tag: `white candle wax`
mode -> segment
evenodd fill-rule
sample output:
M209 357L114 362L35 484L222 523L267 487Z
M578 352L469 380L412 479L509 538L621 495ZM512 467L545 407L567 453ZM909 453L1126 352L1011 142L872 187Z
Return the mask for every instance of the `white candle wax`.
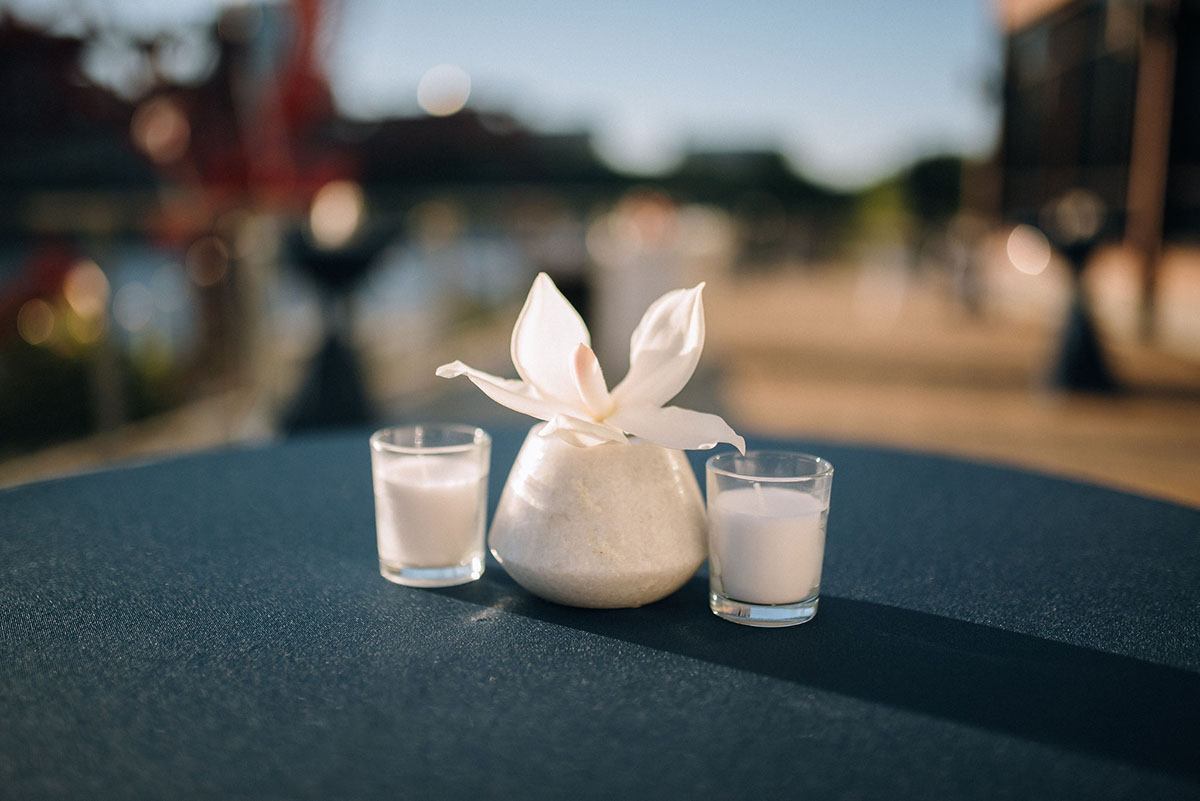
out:
M732 600L761 604L782 604L799 602L815 595L819 589L828 505L809 494L794 489L757 485L719 492L709 511L711 570L721 593Z
M396 567L436 568L464 564L483 553L487 474L468 461L416 456L391 458L381 469L381 479L375 482L375 494L378 546L381 561Z

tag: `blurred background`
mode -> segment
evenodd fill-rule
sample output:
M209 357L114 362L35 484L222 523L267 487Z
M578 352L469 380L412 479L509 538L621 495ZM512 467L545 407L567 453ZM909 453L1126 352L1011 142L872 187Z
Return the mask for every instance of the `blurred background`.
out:
M528 425L463 382L436 379L434 367L454 359L509 377L508 334L535 273L546 270L587 319L610 384L624 375L630 333L646 306L665 290L707 280L708 345L699 371L678 404L723 414L740 432L913 448L1027 466L1200 506L1200 3L1196 0L919 0L904 4L724 1L584 4L317 0L266 3L211 0L0 0L0 486L140 459L343 427L428 419Z

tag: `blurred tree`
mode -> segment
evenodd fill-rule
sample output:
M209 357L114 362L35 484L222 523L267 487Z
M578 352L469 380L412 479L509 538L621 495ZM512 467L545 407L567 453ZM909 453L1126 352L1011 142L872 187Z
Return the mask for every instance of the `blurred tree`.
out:
M900 179L908 209L925 224L943 225L959 211L962 195L962 177L964 164L962 157L954 155L939 155L920 160L906 170Z

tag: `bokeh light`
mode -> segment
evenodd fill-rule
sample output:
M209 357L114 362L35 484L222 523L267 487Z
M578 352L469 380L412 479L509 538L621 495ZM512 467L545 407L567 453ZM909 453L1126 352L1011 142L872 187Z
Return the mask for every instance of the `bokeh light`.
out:
M1098 235L1102 228L1106 212L1103 201L1094 193L1086 190L1076 189L1066 193L1052 206L1050 213L1054 230L1063 242L1077 242L1091 239Z
M166 96L159 96L146 101L138 107L131 120L131 133L134 143L155 163L163 165L177 161L186 153L190 139L190 126L186 115L176 100Z
M132 282L123 286L118 290L114 299L113 314L118 324L127 331L134 332L142 330L151 322L154 312L154 297L151 291L143 284L139 282Z
M198 239L189 247L185 257L185 267L190 280L199 287L212 287L222 281L228 272L229 262L229 252L224 243L217 236L206 236Z
M365 202L362 189L356 182L340 180L327 183L315 194L310 210L309 221L313 238L318 246L325 249L335 249L346 245L356 234L362 222L365 209Z
M27 301L20 307L17 317L18 334L30 345L40 345L46 343L54 333L55 325L55 313L49 304L41 298L35 298Z
M417 99L420 106L425 112L433 116L451 116L464 108L470 95L471 85L470 77L462 68L452 65L444 64L433 67L425 72L419 82L417 92Z
M70 268L64 280L63 295L71 309L82 318L91 319L103 316L106 311L110 293L110 285L103 271L94 261L85 259L77 262Z
M69 314L65 318L65 327L71 338L81 345L91 345L99 342L104 335L108 327L107 316L95 316L87 317Z
M1029 225L1022 224L1014 227L1006 240L1006 252L1010 262L1018 271L1030 275L1037 275L1043 272L1050 263L1052 253L1050 244L1046 236L1038 229Z

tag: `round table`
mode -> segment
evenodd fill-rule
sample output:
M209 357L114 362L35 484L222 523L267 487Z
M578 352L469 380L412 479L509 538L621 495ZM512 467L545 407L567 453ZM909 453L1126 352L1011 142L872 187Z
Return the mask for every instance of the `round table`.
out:
M377 573L367 430L209 453L0 491L0 796L18 798L535 798L857 797L1037 798L1196 797L1200 792L1200 510L1035 474L914 453L749 437L751 447L789 447L822 454L836 467L820 612L807 626L771 630L732 625L709 613L704 571L671 597L638 610L585 610L557 606L528 595L492 561L482 581L429 591L392 585ZM492 508L525 431L493 430Z

